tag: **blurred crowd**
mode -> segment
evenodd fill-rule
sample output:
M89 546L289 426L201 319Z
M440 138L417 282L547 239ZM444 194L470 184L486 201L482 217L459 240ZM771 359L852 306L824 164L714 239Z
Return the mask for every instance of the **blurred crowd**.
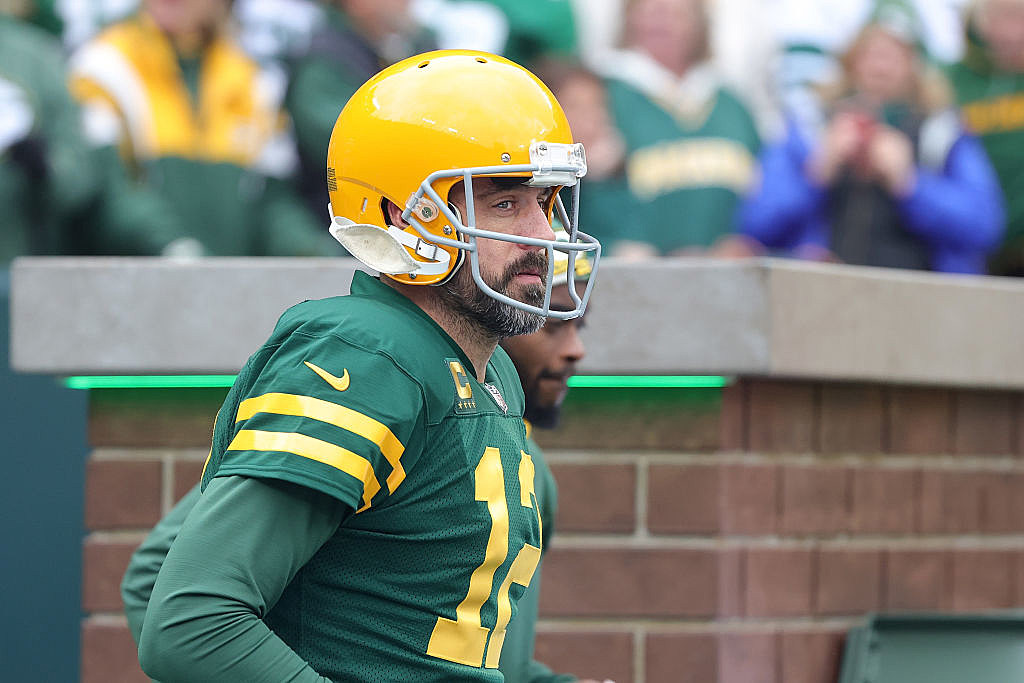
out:
M0 0L0 268L22 254L210 256L327 256L345 253L329 236L325 171L328 139L342 105L361 83L390 62L433 48L472 48L503 54L533 69L554 90L587 154L589 167L579 208L581 229L601 239L607 254L629 260L698 255L735 259L763 255L945 272L1024 275L1024 0Z

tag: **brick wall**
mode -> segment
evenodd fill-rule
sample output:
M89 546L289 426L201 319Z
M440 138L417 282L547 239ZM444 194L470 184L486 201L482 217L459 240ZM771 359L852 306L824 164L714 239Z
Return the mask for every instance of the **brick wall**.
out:
M722 390L574 390L560 430L537 433L560 484L559 534L544 563L538 657L559 669L629 683L827 683L836 680L844 634L865 612L880 610L982 610L1024 605L1024 399L1016 392L743 379ZM84 682L143 681L120 609L118 586L128 556L159 516L198 479L222 391L133 392L92 392L89 436L95 449L87 470L86 522L90 532L84 545L82 671Z
M152 526L198 481L208 451L213 419L227 390L184 390L94 390L90 392L89 440L93 450L86 469L85 524L88 531L83 548L82 600L85 613L82 625L81 680L85 683L145 683L149 680L140 670L133 641L123 616L119 585L130 556Z

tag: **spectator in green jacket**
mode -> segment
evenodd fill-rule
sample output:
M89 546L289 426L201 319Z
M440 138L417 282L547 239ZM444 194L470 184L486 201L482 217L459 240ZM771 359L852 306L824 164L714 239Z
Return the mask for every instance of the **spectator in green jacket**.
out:
M949 70L957 101L962 108L968 128L980 138L998 175L1006 201L1007 225L1005 238L990 262L990 273L1002 275L1024 276L1024 0L980 0L974 7L967 26L968 47L964 59Z
M568 0L547 0L543 2L523 2L519 0L486 0L491 4L495 5L506 15L509 25L509 37L500 54L520 63L531 64L542 58L557 56L568 57L574 55L577 49L577 36L572 2Z
M4 216L4 228L0 233L0 269L18 255L58 255L95 253L103 241L118 241L125 253L156 254L186 254L194 249L172 217L158 209L162 206L155 196L128 183L124 167L111 147L92 148L84 139L81 113L68 91L64 55L58 39L15 15L0 12L0 209Z
M726 86L710 65L710 21L705 0L630 0L626 7L622 48L607 55L595 68L607 79L609 106L626 143L625 174L631 192L651 209L645 220L629 226L634 240L648 245L649 255L715 254L729 250L733 241L735 215L739 200L751 186L760 140L756 125L745 103Z
M17 255L66 253L69 249L63 226L73 212L81 209L95 193L97 182L95 175L87 171L88 151L80 136L78 113L63 81L64 67L60 46L49 34L10 15L0 13L0 209L4 216L4 228L0 232L0 267L5 267Z

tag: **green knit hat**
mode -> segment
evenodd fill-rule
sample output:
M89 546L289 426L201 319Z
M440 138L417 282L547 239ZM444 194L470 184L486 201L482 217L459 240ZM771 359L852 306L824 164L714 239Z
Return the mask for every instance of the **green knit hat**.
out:
M906 0L875 0L874 5L864 26L878 26L901 41L914 47L922 57L927 56L924 40L924 30L920 15L912 4Z

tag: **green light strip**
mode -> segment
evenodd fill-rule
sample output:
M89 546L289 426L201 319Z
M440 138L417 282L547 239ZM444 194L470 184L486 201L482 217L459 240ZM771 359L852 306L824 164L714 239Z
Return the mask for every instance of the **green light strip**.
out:
M719 388L728 385L728 378L721 376L686 376L672 375L631 376L605 375L577 375L568 379L568 387L591 388Z
M76 376L68 377L63 381L68 388L85 390L92 389L153 388L212 388L230 387L235 379L235 375L123 375L119 376Z
M113 375L109 376L74 376L65 378L64 383L68 388L79 390L133 388L227 388L233 384L236 375ZM568 379L568 387L591 388L720 388L728 384L729 379L721 376L669 376L663 375L641 376L593 375L577 375Z

